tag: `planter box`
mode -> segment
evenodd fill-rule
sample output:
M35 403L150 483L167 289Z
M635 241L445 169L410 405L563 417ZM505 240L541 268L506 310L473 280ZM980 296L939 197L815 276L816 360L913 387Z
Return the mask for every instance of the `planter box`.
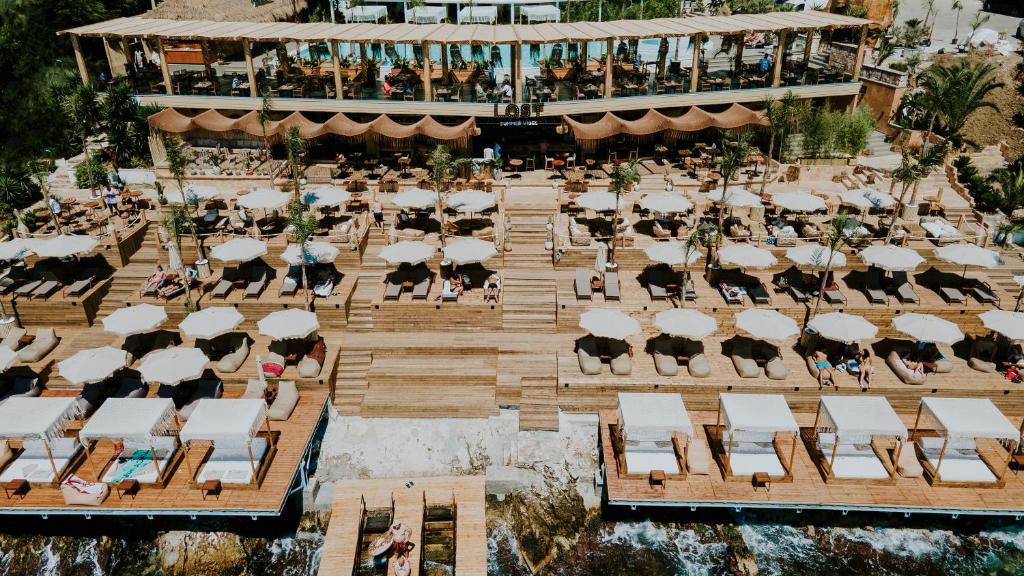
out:
M851 165L851 158L802 158L798 160L801 165L810 166L846 166Z

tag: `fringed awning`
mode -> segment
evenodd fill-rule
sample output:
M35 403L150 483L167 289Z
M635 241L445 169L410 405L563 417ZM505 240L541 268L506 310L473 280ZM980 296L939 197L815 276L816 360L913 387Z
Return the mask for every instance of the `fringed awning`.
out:
M563 119L572 130L576 140L589 141L606 139L622 134L634 136L645 136L663 131L686 132L694 132L710 128L733 129L751 125L767 125L763 113L754 111L739 104L734 104L725 110L717 113L711 113L697 107L693 107L680 117L667 116L655 110L650 110L641 118L634 120L623 119L611 113L606 113L597 122L583 123L567 116Z
M473 117L457 125L446 125L427 115L412 124L403 124L383 114L368 122L357 122L341 113L336 114L325 122L319 123L312 121L299 112L295 112L280 120L267 122L264 130L255 111L246 114L238 118L231 118L215 110L207 110L193 117L187 116L169 107L149 117L149 126L154 130L175 133L183 133L192 130L203 130L209 132L242 132L255 136L279 136L292 127L298 127L300 134L303 138L314 138L329 134L350 137L373 135L394 139L405 139L419 136L446 141L465 140L480 133Z

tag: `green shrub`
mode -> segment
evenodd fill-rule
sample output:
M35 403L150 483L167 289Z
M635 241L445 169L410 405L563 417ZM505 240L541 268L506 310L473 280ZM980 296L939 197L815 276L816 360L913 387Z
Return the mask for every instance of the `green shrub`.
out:
M99 187L106 183L106 174L104 166L101 160L95 156L91 156L88 162L82 161L75 169L75 178L76 186L81 189Z

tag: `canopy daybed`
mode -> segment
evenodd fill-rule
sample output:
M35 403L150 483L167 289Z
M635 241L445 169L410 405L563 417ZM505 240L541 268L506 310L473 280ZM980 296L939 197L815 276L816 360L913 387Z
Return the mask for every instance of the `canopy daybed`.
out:
M719 396L719 407L716 426L722 445L720 461L726 480L749 480L754 474L765 473L773 480L789 480L792 476L792 465L799 432L799 428L783 395L741 394L726 393ZM784 450L778 439L779 433L792 435L788 458L782 456Z
M21 440L23 449L0 472L0 484L16 480L27 480L31 484L44 484L57 485L81 456L81 445L77 438L64 437L68 424L79 415L76 397L12 397L0 404L0 440Z
M695 433L680 394L664 393L619 393L618 398L618 416L622 443L620 452L616 454L620 475L645 476L656 470L662 471L668 476L684 477L686 469L689 441Z
M820 399L814 423L815 441L822 457L821 462L826 481L837 480L849 480L874 482L895 479L901 452L908 435L907 429L886 399L881 396L827 396Z
M198 487L208 480L216 480L226 487L259 487L276 450L275 442L267 416L267 405L263 399L202 399L178 435L186 450L185 461L189 469L190 476ZM189 459L194 443L208 443L212 449L194 475ZM266 426L267 437L258 436L261 426Z
M116 485L123 480L136 480L140 484L166 486L171 469L180 455L178 441L173 432L176 421L175 405L170 398L111 398L105 401L80 431L79 438L98 481ZM123 443L123 451L111 462L98 469L92 458L93 444L104 440Z

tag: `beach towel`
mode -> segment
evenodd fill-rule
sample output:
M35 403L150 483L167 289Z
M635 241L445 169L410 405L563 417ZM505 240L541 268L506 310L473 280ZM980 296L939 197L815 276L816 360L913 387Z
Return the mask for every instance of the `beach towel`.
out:
M124 456L117 473L112 480L112 483L117 484L122 480L131 478L151 462L152 457L149 450L137 449L129 456L125 457Z

